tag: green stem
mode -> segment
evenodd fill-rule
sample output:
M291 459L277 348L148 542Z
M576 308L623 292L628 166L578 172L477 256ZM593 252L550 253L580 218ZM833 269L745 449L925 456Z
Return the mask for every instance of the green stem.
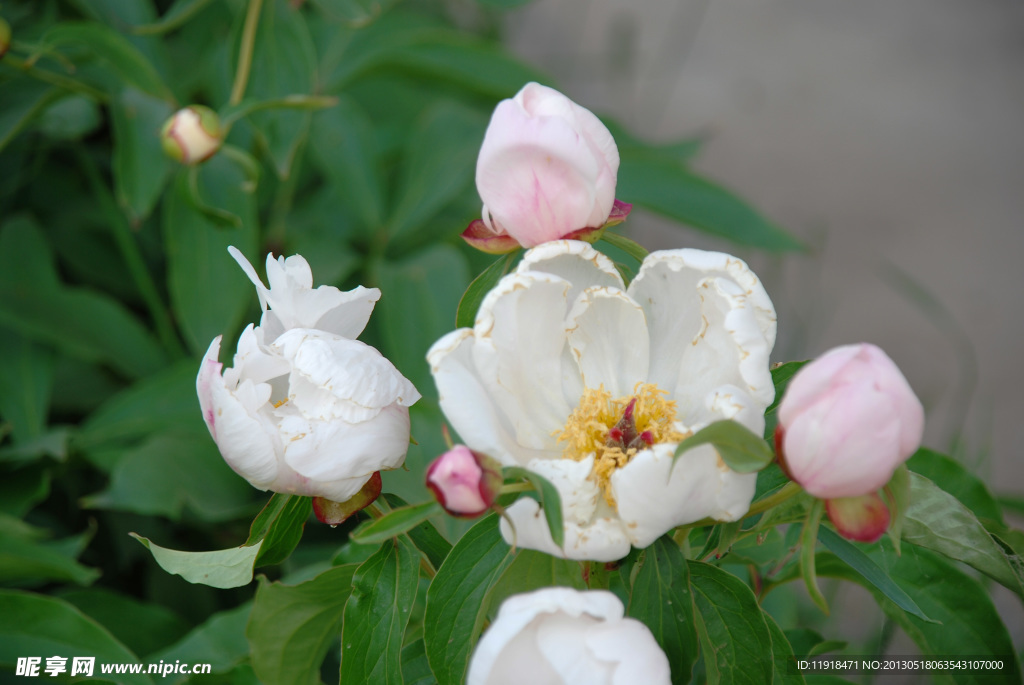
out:
M266 244L277 250L282 250L287 230L287 220L291 210L300 175L297 168L299 161L302 157L306 143L306 139L304 135L299 142L294 154L291 171L287 178L280 182L276 190L268 221L268 228L266 236Z
M147 268L127 220L103 180L95 163L80 146L75 148L79 161L91 190L107 220L120 253L126 264L138 290L149 311L159 338L165 349L173 359L184 359L187 355L175 331L171 317Z
M503 484L499 492L502 494L533 491L534 489L533 484L526 482L517 483Z
M745 516L753 516L762 513L802 492L801 486L795 482L790 482L773 494L763 499L753 503L751 507Z
M229 103L236 106L243 99L250 73L256 33L263 0L250 0L246 15L235 78L230 96Z
M66 90L84 95L100 102L105 102L109 99L106 94L99 90L68 77L46 70L38 68L10 54L4 56L3 63L21 71L28 76Z

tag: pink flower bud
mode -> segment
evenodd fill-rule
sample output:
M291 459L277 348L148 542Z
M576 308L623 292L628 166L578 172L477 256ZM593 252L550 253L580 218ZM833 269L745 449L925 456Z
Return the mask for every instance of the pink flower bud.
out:
M499 464L489 457L475 452L463 445L457 445L433 461L426 471L426 484L447 512L458 517L471 518L479 516L489 509L497 497L503 481Z
M612 135L595 115L553 89L530 82L512 99L501 101L494 111L479 154L476 172L477 189L483 202L483 221L493 236L508 236L522 246L529 247L570 236L581 239L587 228L594 231L605 225L613 209L619 154Z
M214 155L222 144L224 132L217 114L206 106L192 105L178 111L167 120L161 131L161 143L166 154L176 161L191 165L204 161Z
M879 347L864 343L835 348L801 369L791 381L778 409L779 422L776 434L777 451L784 470L810 494L823 499L857 497L875 492L889 481L897 467L917 451L923 434L924 416L922 405L894 362Z

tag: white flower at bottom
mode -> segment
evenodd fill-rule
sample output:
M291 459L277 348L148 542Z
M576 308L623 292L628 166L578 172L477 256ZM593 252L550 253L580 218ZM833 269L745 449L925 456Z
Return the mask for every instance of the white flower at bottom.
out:
M670 667L667 659L648 628L638 620L624 617L624 607L613 593L598 590L582 592L567 588L547 588L530 593L511 596L504 601L495 620L477 644L469 666L467 685L574 685L581 682L590 685L661 685L670 683Z
M219 335L210 345L197 378L197 389L204 419L226 462L256 488L344 501L356 494L375 472L401 466L409 445L410 423L408 409L421 395L378 350L354 339L364 328L380 291L361 287L347 293L326 285L312 290L312 276L307 262L299 255L277 261L268 255L267 272L271 287L265 288L244 256L232 248L232 254L257 288L264 314L259 327L248 326L240 337L232 368L224 370L218 359L221 339Z
M483 301L473 328L456 330L437 341L428 353L442 409L467 446L509 465L523 466L549 479L559 491L565 525L565 545L555 546L538 502L525 496L506 510L515 530L504 520L501 528L506 541L559 556L610 562L626 555L631 545L644 548L670 529L708 517L731 522L745 515L754 493L756 474L733 473L709 444L686 451L672 468L674 449L682 438L719 419L734 419L758 434L763 431L763 412L775 395L767 360L775 339L775 311L760 282L741 260L725 254L686 249L650 253L627 289L611 261L584 242L557 240L527 251L515 272L505 276Z

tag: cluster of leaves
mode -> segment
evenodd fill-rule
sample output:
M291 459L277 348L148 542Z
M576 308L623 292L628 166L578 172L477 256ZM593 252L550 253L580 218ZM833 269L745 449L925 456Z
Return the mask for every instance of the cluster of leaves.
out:
M445 3L348 0L19 0L5 0L0 11L13 30L11 50L0 62L0 616L0 669L27 655L96 656L100 662L209 662L215 674L202 682L320 682L413 683L460 683L474 641L505 596L546 585L606 587L621 595L630 614L647 623L670 656L676 682L800 682L783 667L787 656L836 647L807 630L780 630L796 617L763 609L809 570L863 584L927 654L991 654L1011 661L1006 683L1020 678L1012 646L983 586L959 561L1021 594L1021 533L1008 529L985 487L944 456L923 452L910 462L910 503L894 542L866 549L803 526L812 502L803 496L734 524L680 531L610 569L507 549L491 516L469 528L435 516L422 486L424 466L443 449L440 414L423 354L435 339L472 319L479 299L515 258L491 260L464 247L456 236L480 211L472 180L476 155L492 106L528 81L551 81L503 52L493 38L498 1L467 7L479 31L460 30ZM425 395L412 411L414 436L407 471L385 474L387 518L360 528L311 525L308 499L256 493L224 464L200 419L194 386L198 360L216 334L231 339L258 314L251 286L225 251L230 244L258 265L265 253L305 255L319 283L379 286L385 294L363 339L380 348ZM696 144L649 146L609 120L622 154L619 197L688 225L751 247L785 251L797 243L742 201L687 167ZM190 103L208 104L232 125L225 149L198 169L181 169L163 156L156 133L173 110ZM626 238L609 232L600 245L630 273L644 253ZM759 476L759 502L772 502L785 480L771 466ZM740 441L732 451L760 466L772 455ZM727 451L731 435L702 436ZM558 498L546 492L545 510L555 518ZM120 674L117 682L150 682L146 675ZM253 568L264 572L253 591Z

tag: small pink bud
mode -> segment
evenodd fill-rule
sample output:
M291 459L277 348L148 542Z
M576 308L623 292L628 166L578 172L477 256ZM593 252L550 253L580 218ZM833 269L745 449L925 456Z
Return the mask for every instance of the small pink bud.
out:
M354 514L372 504L380 495L382 488L382 480L379 471L373 474L356 495L344 502L338 502L322 497L314 497L312 502L314 512L320 522L335 526L341 524Z
M874 493L890 480L896 468L912 455L920 445L924 423L923 407L895 363L878 347L865 343L835 348L801 369L791 381L778 409L779 421L775 437L777 455L784 471L810 494L822 499L851 498Z
M881 497L875 492L858 497L830 499L826 501L826 510L830 519L840 534L845 538L862 542L875 542L886 532L890 523L890 512Z
M193 105L178 111L166 121L161 131L161 143L166 154L176 161L189 165L200 163L214 155L222 144L224 133L218 115L207 106Z
M500 466L496 461L486 456L475 452L463 445L457 445L433 461L426 471L426 484L447 512L457 517L472 518L479 516L488 510L497 498L503 481Z

